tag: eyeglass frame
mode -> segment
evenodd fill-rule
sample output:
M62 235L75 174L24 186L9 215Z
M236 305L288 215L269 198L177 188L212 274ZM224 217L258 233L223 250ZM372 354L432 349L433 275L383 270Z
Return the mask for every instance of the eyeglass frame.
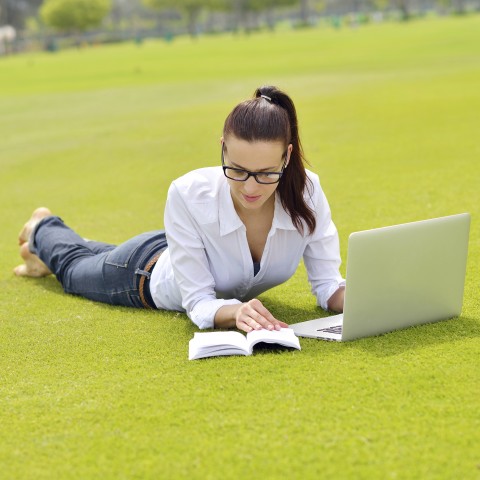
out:
M225 165L224 156L224 143L222 143L221 152L221 159L222 167L225 177L231 180L239 182L246 182L252 175L256 182L262 185L272 185L280 182L281 178L283 174L287 163L288 157L288 148L284 155L285 159L282 168L280 172L265 171L257 172L253 172L243 169L232 167ZM268 175L270 174L274 174L278 176L278 180L271 182L262 182L258 180L257 175ZM247 177L244 179L237 179L229 177L226 172L228 170L233 170L237 172L243 172L247 174Z

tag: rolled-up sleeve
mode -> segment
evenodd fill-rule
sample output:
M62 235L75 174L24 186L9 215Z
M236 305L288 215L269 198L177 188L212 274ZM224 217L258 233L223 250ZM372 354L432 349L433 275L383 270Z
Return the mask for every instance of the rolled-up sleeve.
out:
M182 297L182 305L188 316L200 329L214 328L214 318L217 311L221 306L242 303L236 299L216 299L215 282L210 270L202 236L182 196L177 190L177 186L173 183L169 189L164 219L173 272Z

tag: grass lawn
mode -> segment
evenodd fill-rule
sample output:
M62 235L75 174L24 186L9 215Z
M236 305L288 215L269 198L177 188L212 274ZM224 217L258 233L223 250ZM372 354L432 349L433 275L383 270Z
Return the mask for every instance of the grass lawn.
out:
M0 477L7 479L159 478L220 479L259 478L480 479L480 303L479 298L480 192L480 15L335 30L327 28L204 38L99 47L48 54L38 53L0 59L0 197L2 225L0 240ZM328 196L345 255L348 235L354 231L467 211L473 215L463 313L458 319L340 344L301 338L301 352L265 349L250 357L227 357L188 362L188 342L197 328L183 314L109 307L64 294L54 278L34 279L14 278L12 268L20 261L15 237L34 207L46 205L86 237L118 243L140 232L162 227L166 192L171 180L193 168L219 164L222 122L231 108L265 82L283 87L296 101L305 151ZM260 297L277 317L291 323L325 314L317 308L301 265L292 280Z

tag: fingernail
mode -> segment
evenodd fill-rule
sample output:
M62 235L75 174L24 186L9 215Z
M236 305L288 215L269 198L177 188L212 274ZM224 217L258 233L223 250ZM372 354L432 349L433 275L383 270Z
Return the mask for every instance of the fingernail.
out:
M267 328L269 329L267 330L273 330L274 328L274 326L270 324L270 326L269 324Z

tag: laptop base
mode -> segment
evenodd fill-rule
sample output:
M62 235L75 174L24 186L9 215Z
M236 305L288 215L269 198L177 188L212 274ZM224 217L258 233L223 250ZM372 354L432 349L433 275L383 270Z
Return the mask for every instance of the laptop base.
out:
M332 316L310 320L289 325L290 328L293 329L295 334L300 337L310 338L314 338L331 341L342 341L341 329L343 322L343 314L340 314Z

